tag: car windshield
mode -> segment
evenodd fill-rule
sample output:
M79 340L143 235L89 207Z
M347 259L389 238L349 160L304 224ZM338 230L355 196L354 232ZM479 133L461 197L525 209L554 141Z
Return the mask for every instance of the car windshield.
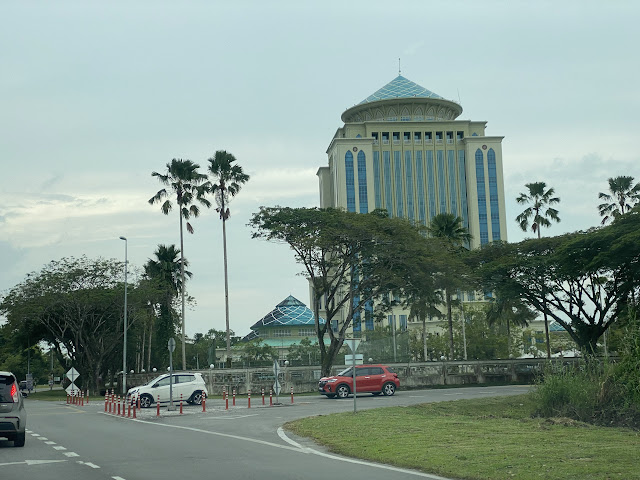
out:
M337 376L353 376L352 367L350 367L338 373Z
M151 385L153 384L165 376L165 374L163 374L156 377L150 381L145 384L146 385Z

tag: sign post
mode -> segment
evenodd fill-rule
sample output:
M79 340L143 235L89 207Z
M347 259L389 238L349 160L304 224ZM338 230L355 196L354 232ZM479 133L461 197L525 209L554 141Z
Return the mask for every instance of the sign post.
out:
M168 340L168 349L170 353L170 365L169 369L170 377L169 375L170 391L170 403L168 409L170 411L176 410L173 404L173 399L172 388L173 384L172 379L173 374L172 355L175 349L176 345L175 339L173 337Z
M78 389L74 382L78 379L80 375L78 371L73 367L66 372L66 377L71 381L70 385L65 389L68 394L73 396Z
M351 357L352 361L353 386L354 411L354 415L357 411L356 402L357 391L356 384L356 355L355 353L358 347L361 340L354 338L344 339L344 341L349 347L352 353Z

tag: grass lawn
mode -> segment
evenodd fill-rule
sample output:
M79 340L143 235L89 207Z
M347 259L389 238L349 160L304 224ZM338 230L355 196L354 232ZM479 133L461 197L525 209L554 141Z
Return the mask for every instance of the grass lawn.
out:
M395 407L363 411L356 413L344 413L312 417L288 423L285 428L298 435L312 438L336 453L368 460L393 459L393 465L458 479L560 479L564 480L573 479L640 479L640 432L627 429L593 426L568 419L553 419L531 418L533 407L527 394L515 397L504 397L423 404L409 407Z

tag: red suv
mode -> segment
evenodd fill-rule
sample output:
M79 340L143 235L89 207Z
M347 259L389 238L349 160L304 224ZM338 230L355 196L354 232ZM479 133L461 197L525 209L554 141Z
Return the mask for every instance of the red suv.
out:
M393 395L400 384L398 377L391 367L383 365L361 365L355 367L356 371L356 393L367 392L377 395L381 393L389 396ZM349 394L353 392L353 367L350 367L334 376L321 378L318 385L318 392L330 398L346 398Z

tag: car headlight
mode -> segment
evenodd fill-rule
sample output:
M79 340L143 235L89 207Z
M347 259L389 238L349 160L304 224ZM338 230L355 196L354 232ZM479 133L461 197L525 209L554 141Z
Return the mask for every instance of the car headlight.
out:
M326 382L329 383L333 383L337 382L337 379L330 379Z

